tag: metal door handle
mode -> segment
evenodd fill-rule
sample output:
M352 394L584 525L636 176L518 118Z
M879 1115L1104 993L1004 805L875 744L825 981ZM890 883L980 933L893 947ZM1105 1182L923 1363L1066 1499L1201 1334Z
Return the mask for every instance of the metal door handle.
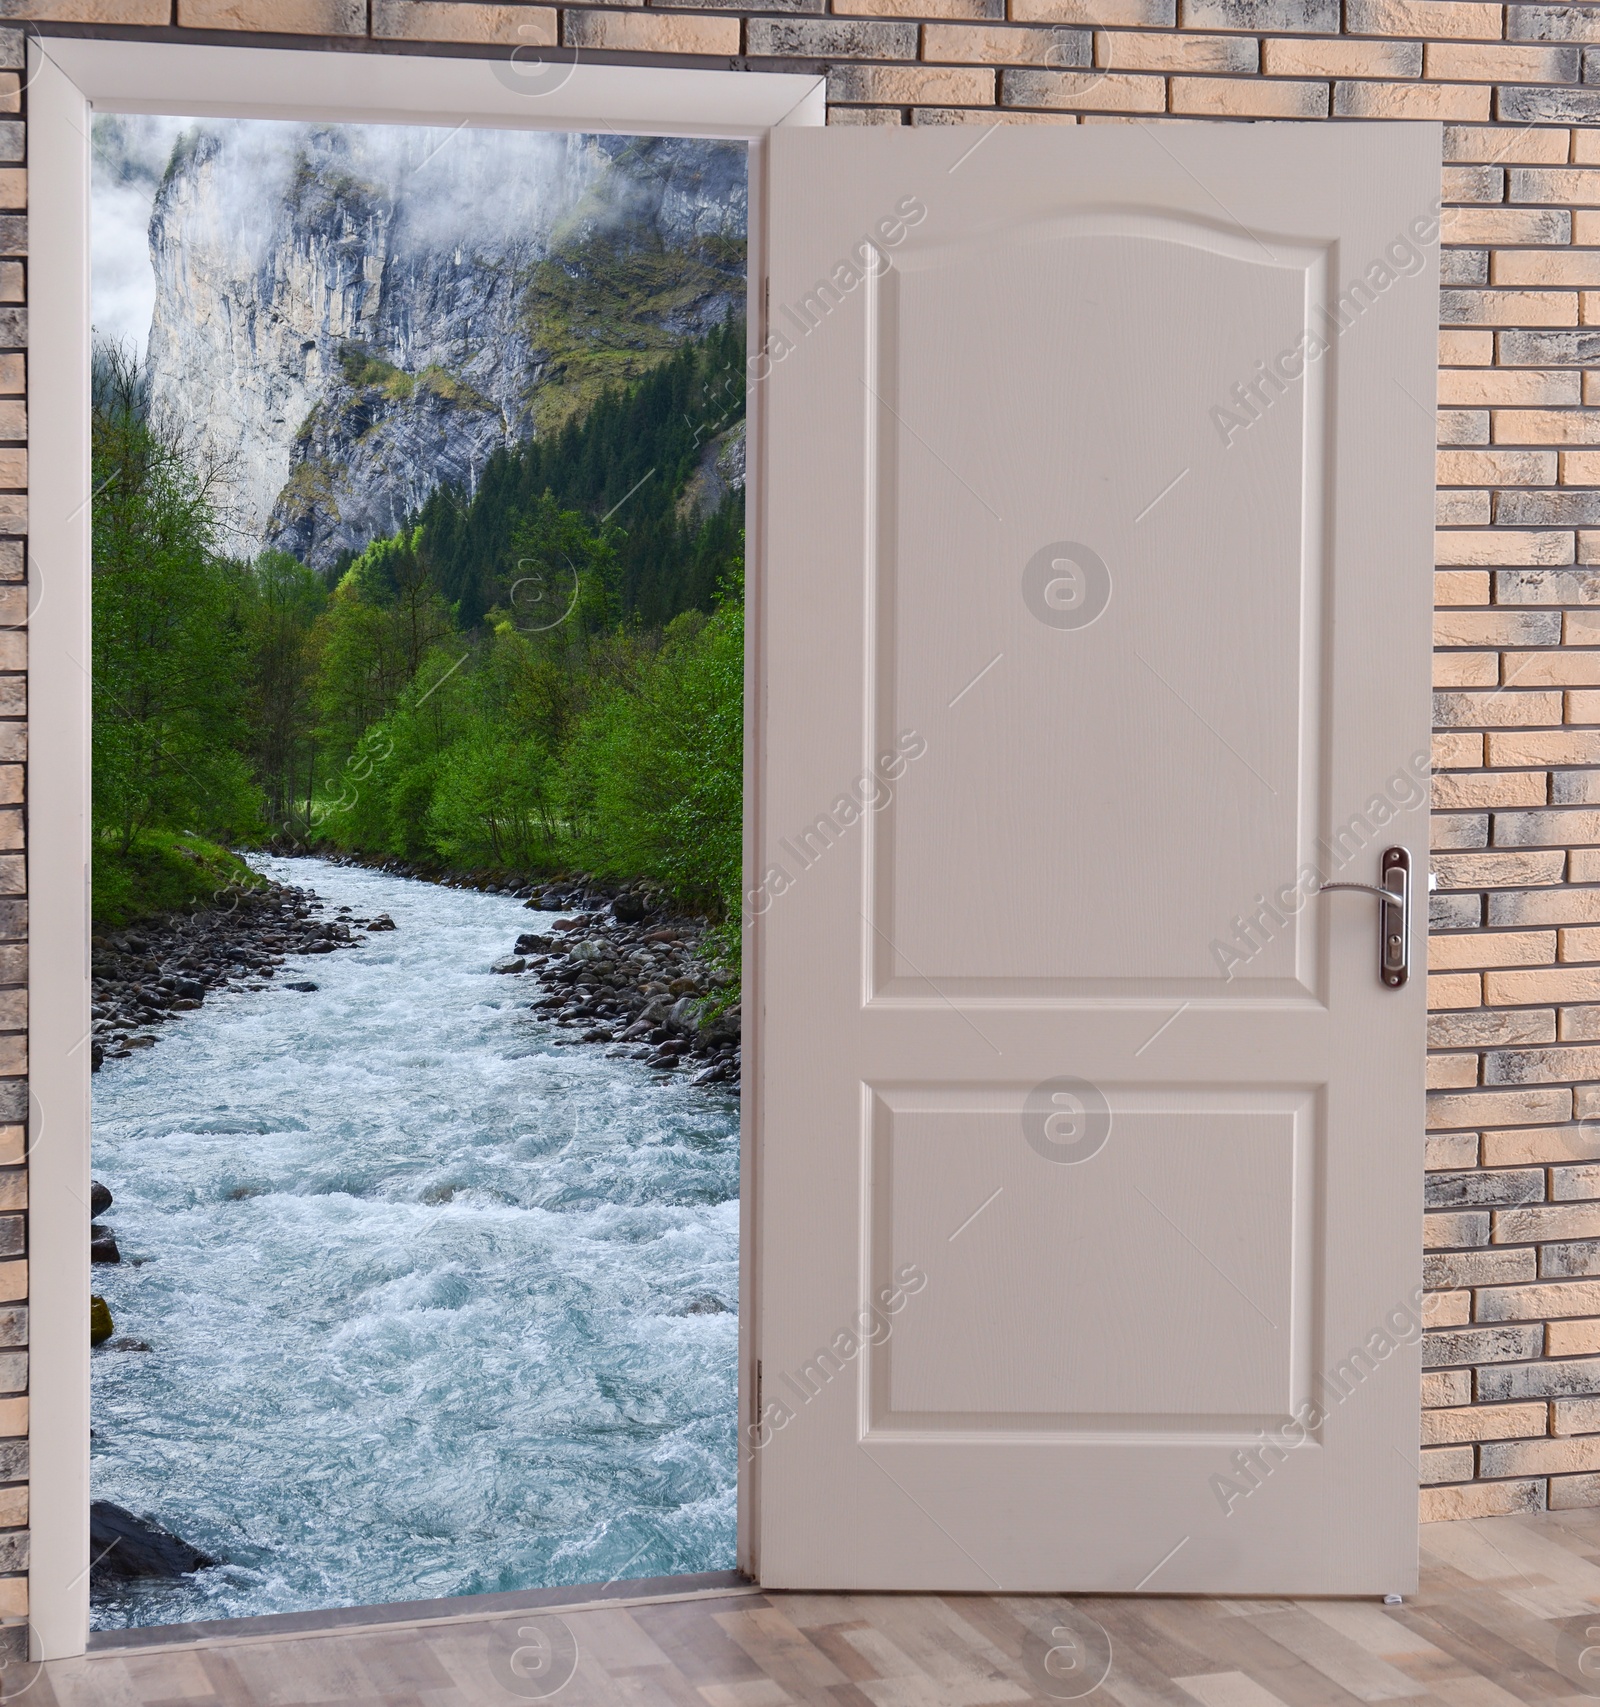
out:
M1382 887L1358 883L1331 883L1320 885L1319 894L1334 891L1354 891L1374 895L1382 904L1379 911L1379 972L1381 981L1388 987L1397 988L1405 984L1409 974L1410 910L1410 858L1405 848L1392 847L1384 850L1381 862Z

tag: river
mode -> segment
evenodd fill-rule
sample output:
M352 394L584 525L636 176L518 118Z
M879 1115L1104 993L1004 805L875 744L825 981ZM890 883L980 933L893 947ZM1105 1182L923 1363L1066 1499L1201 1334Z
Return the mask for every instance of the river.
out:
M291 957L267 990L221 992L162 1028L157 1046L106 1064L94 1080L94 1174L111 1188L122 1264L93 1269L122 1335L151 1348L93 1354L92 1493L159 1521L224 1563L186 1580L95 1597L94 1627L155 1624L729 1568L734 1563L739 1116L734 1096L669 1081L637 1062L566 1041L529 1010L536 982L488 972L518 934L549 920L514 901L307 858L260 858L260 870L364 916L387 911L399 927L332 954Z

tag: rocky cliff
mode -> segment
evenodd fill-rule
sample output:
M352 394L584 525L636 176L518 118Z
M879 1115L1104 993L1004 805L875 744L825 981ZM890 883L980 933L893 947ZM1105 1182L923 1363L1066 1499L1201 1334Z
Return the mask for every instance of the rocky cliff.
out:
M156 196L148 235L157 288L148 357L152 414L158 426L180 431L205 462L220 468L238 552L276 546L322 568L395 528L443 480L469 491L496 445L554 427L607 383L633 377L677 342L743 310L746 195L743 147L692 140L206 121L181 135Z

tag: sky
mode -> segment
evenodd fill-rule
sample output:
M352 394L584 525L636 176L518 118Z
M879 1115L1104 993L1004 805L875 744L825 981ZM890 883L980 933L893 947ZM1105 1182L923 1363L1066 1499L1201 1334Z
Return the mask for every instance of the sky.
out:
M149 254L147 232L155 195L177 137L190 121L177 117L101 116L95 117L91 217L92 313L96 335L130 345L142 361L155 300L155 281Z

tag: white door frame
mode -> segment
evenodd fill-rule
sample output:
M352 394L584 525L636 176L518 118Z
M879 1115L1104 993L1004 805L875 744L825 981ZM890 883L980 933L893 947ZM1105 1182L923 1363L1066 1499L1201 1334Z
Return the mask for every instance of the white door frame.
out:
M566 64L557 51L532 49L493 59L99 40L39 35L29 44L30 408L29 550L31 747L29 773L30 1024L31 1614L36 1658L82 1654L88 1634L90 1065L89 1056L89 208L90 118L93 111L686 135L745 140L749 145L748 349L764 344L767 136L776 126L824 123L824 80L815 76ZM758 822L761 596L761 387L750 385L745 772L746 870L760 869L751 826ZM746 1010L741 1145L740 1425L754 1367L759 1012ZM739 1454L739 1564L753 1566L754 1454ZM757 928L745 933L744 987L759 988Z

